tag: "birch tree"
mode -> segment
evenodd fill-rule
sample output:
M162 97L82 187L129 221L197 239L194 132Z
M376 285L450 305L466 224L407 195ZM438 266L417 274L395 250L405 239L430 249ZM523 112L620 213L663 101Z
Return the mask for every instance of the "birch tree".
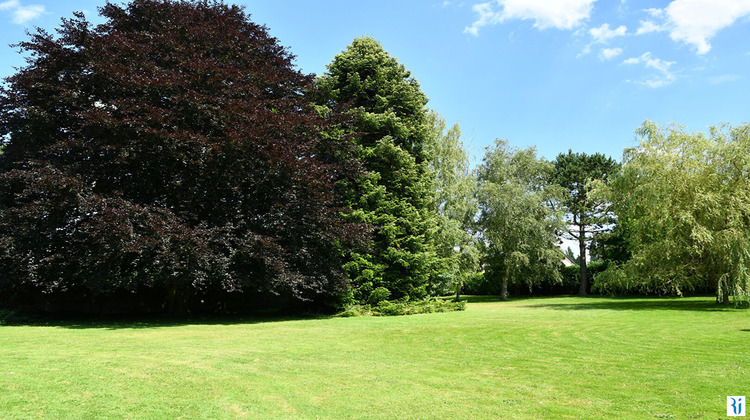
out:
M506 141L496 140L495 144L488 149L478 170L478 189L477 194L480 211L478 221L480 227L488 264L494 266L492 272L501 272L501 300L507 300L509 281L531 283L544 276L560 280L559 268L564 255L557 245L557 232L564 227L560 213L553 210L551 203L560 197L560 188L548 182L552 164L537 157L535 148L519 149L511 147ZM536 275L521 276L524 272Z
M477 210L474 191L477 182L469 168L469 158L461 139L461 129L456 123L450 129L446 128L445 120L433 110L428 116L432 130L426 143L426 150L428 158L428 167L434 181L435 201L435 210L438 216L437 251L442 260L443 267L442 272L447 277L446 282L455 292L457 301L460 297L461 289L468 278L478 271L479 257L473 233L474 221Z

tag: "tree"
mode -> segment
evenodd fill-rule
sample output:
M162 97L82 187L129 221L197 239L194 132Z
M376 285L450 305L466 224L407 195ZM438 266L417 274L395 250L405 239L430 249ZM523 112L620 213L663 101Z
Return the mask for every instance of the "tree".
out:
M375 289L386 288L392 298L421 298L437 291L435 285L440 269L435 240L438 220L434 208L434 197L425 148L430 128L427 117L426 98L415 78L373 38L356 38L347 49L335 57L317 83L324 99L323 104L330 109L346 106L355 119L350 131L358 148L358 158L368 174L357 181L346 186L349 196L348 204L354 209L353 220L370 224L374 229L374 238L369 253L353 253L345 267L353 284L354 300L366 302Z
M553 179L556 183L565 189L566 193L560 203L568 216L567 227L564 232L571 238L578 241L579 249L580 284L578 294L586 296L588 288L587 267L587 246L596 234L610 230L613 223L612 213L608 202L597 199L590 194L592 181L608 182L609 177L620 169L617 162L598 153L590 155L583 153L574 153L569 150L567 154L560 153L554 161Z
M534 147L521 150L513 148L505 141L497 140L493 147L488 148L481 164L478 168L478 201L480 211L478 221L486 250L486 257L492 271L502 275L501 299L508 300L508 285L511 280L532 284L544 277L560 280L559 268L564 255L556 245L557 237L556 232L563 227L561 216L552 209L551 202L560 196L559 188L547 182L553 165L542 159L538 159Z
M747 301L750 288L750 157L750 125L713 128L707 134L686 132L680 126L660 127L647 120L639 130L640 145L626 151L622 174L613 180L609 193L619 219L625 221L627 240L632 258L618 269L609 270L602 280L602 289L614 291L630 288L650 292L681 294L685 291L707 288L716 290L717 302L729 303L729 294L733 294L736 302Z
M297 301L334 299L347 287L341 268L341 249L362 239L362 228L341 218L343 206L333 184L359 175L348 141L319 134L330 122L320 117L308 94L315 89L313 77L301 74L292 67L292 56L239 8L212 1L135 0L123 8L110 3L99 9L106 21L93 29L81 12L62 22L58 38L40 30L18 46L30 54L27 65L10 78L0 94L0 134L11 138L0 160L0 265L3 291L17 295L78 297L94 308L98 299L109 296L140 296L133 305L148 311L223 310L232 301L246 302L259 294L279 295Z
M628 242L628 228L625 224L625 219L617 219L611 231L603 231L593 236L590 246L590 251L591 259L605 262L607 265L612 264L621 265L628 261L631 257Z
M428 158L428 168L434 181L433 189L436 195L435 208L438 216L437 251L443 262L442 271L456 294L456 301L460 298L461 289L468 278L477 272L479 261L478 250L472 233L477 209L475 195L476 180L469 168L469 159L461 141L461 133L458 123L446 130L445 120L438 114L433 111L428 116L432 130L425 147Z

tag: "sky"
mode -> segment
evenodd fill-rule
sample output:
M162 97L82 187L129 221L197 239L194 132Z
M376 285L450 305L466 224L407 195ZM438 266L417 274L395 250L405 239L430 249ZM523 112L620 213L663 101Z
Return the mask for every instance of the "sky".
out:
M636 146L635 130L647 119L663 125L677 123L692 131L705 131L711 126L726 122L737 125L750 121L750 0L679 0L649 1L627 0L390 0L368 1L334 0L226 0L230 3L245 5L252 21L267 26L271 35L296 56L296 65L305 73L324 74L327 64L357 37L373 36L413 74L430 100L428 106L442 115L450 125L458 123L474 163L480 160L484 149L499 137L519 148L534 146L548 161L567 151L604 154L620 160L624 148ZM83 11L93 23L101 22L96 9L105 2L97 0L0 0L0 78L13 74L25 61L10 44L27 39L26 32L38 27L52 32L64 17L71 17L74 11Z

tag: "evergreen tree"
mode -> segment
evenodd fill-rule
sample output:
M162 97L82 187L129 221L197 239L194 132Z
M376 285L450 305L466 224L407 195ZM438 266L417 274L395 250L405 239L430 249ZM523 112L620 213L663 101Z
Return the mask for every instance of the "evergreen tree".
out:
M580 276L579 295L587 295L589 284L587 272L587 248L595 235L607 232L611 229L614 223L613 214L607 201L598 199L590 194L594 180L605 183L609 181L609 177L618 171L620 166L616 161L599 153L588 155L584 153L574 153L569 150L567 154L560 153L554 162L553 180L567 192L560 202L567 215L567 227L564 231L567 237L576 240L579 246L579 258Z
M434 238L437 225L433 192L425 147L430 131L427 116L426 97L409 71L386 51L378 41L368 37L356 39L328 65L328 71L318 79L318 86L323 95L325 105L331 108L346 106L355 119L351 128L358 150L359 160L368 173L356 183L348 186L349 198L348 204L355 210L352 217L373 227L374 238L369 254L353 253L345 268L352 282L355 300L366 302L375 289L384 288L388 290L391 298L421 298L436 291L433 286L440 267Z

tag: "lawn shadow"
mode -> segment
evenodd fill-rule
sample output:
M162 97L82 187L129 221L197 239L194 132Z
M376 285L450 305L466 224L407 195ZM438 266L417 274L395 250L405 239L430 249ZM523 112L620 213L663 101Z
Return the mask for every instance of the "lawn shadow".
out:
M494 303L501 302L500 295L461 295L460 300L469 303ZM455 299L455 296L450 297Z
M666 310L708 312L723 312L740 310L731 305L719 305L715 303L714 296L697 299L693 298L666 297L589 297L577 298L577 302L555 302L532 304L527 307L561 310L612 310L635 311Z
M159 316L150 317L144 316L118 316L72 317L56 317L48 316L20 317L7 323L8 326L34 326L55 327L69 329L104 329L109 330L158 328L203 325L217 326L240 325L301 321L332 318L332 315L307 314L305 315L236 315L175 317Z

